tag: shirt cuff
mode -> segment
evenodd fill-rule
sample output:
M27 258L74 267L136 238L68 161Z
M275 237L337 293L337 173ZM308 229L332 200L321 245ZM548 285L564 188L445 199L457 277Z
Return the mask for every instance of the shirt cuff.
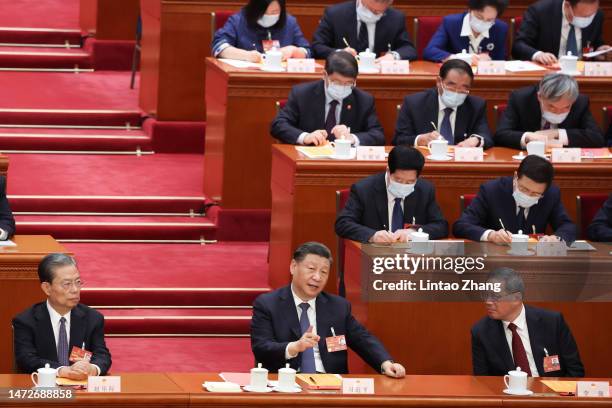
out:
M289 345L292 343L288 343L285 350L285 359L288 360L292 359L298 356L296 355L298 354L292 355L289 352Z
M542 51L538 51L534 53L531 58L532 61L535 61L537 57L543 53Z
M304 145L304 141L306 137L309 134L306 132L302 132L298 137L295 144Z
M416 136L414 143L414 147L418 147L418 143L419 139L421 136L422 135L417 135L419 136Z
M351 135L353 138L353 146L356 147L360 146L360 141L358 137L354 134L351 134Z
M0 228L0 240L7 240L8 238L8 233L4 230Z
M479 144L475 147L483 147L484 149L484 137L481 136L476 134L472 134L468 137L475 137L479 139Z
M92 366L96 368L97 372L97 376L100 376L101 370L99 366L95 364L91 364Z
M482 242L486 242L488 241L488 237L491 232L493 232L493 230L489 229L484 232L480 238L481 243Z
M559 139L563 146L565 146L569 145L569 141L566 129L558 129ZM1 238L1 234L0 236L0 240L4 238Z
M526 138L527 132L524 132L520 140L520 145L522 149L526 149Z
M225 49L231 46L230 45L229 43L223 43L217 47L213 55L215 56L213 57L218 57L219 54Z

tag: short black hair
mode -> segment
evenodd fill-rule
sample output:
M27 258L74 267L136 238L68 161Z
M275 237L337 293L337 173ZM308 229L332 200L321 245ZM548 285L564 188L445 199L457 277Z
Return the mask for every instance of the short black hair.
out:
M389 171L392 175L397 170L416 170L419 176L425 164L425 160L421 152L417 149L408 145L400 145L393 148L388 155L388 163Z
M284 28L286 21L286 7L285 0L250 0L244 8L244 13L248 26L252 28L263 28L257 24L257 20L263 16L268 7L272 2L277 1L281 9L279 20L277 23L268 29Z
M51 253L42 259L38 266L38 273L39 279L41 283L45 282L52 283L54 276L54 270L59 267L72 265L76 267L76 262L74 258L68 255L61 253Z
M529 155L523 159L523 160L519 166L517 173L518 178L525 176L538 183L546 183L547 188L551 186L554 176L554 169L552 165L548 160L536 155Z
M326 60L325 66L325 70L329 76L330 74L337 73L346 77L357 78L358 72L358 65L355 57L346 51L342 50L341 51L331 52L328 56Z
M331 252L328 247L321 243L313 241L304 243L297 248L293 254L293 258L296 262L300 262L304 260L307 255L311 254L319 256L327 259L331 265L333 261L332 257Z
M462 71L469 75L472 80L474 79L474 74L472 69L470 65L464 61L459 59L450 59L442 64L439 72L439 76L443 79L445 79L449 71L454 69Z
M508 5L508 0L468 0L468 8L471 10L482 10L487 6L491 6L497 10L497 17L501 16L506 9Z
M569 4L573 7L582 2L583 3L592 4L597 2L600 0L568 0Z

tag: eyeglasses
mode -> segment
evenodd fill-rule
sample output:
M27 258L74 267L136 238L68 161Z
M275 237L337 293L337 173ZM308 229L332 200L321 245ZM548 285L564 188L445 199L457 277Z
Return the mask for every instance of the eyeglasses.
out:
M528 195L532 197L542 198L543 194L541 193L535 192L519 184L518 181L516 183L517 189L523 193Z
M83 285L83 282L79 279L80 280L70 281L66 281L62 282L59 284L62 288L65 291L69 291L72 287L73 286L77 289L81 289Z
M517 291L509 293L499 293L490 291L486 291L481 293L481 299L485 302L491 302L496 303L511 296L512 295L519 292Z
M470 93L470 89L466 88L458 89L460 88L456 85L449 85L442 83L442 87L447 90L453 92L469 95Z

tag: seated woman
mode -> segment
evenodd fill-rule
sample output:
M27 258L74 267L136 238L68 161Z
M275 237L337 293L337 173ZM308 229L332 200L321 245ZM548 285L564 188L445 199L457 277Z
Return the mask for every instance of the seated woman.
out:
M231 16L223 27L216 31L212 44L213 57L243 60L254 62L260 62L262 53L276 46L283 54L283 60L290 58L308 58L311 54L309 42L305 39L296 19L286 12L285 0L249 0L248 4L239 12Z
M504 22L497 19L501 15L508 5L508 0L469 0L468 12L445 16L441 24L424 50L424 59L436 62L446 61L452 54L461 53L463 49L468 53L473 54L472 64L477 65L478 61L495 60L506 60L506 37L509 26Z

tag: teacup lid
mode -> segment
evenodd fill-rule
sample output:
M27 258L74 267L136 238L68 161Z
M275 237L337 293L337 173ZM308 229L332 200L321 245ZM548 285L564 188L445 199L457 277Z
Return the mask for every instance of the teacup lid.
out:
M57 371L58 370L54 368L50 368L50 364L48 363L46 363L44 367L38 369L37 371L44 374L53 373Z
M286 373L294 373L297 371L291 368L289 363L286 363L286 366L283 368L279 369L279 372Z
M567 54L562 56L561 59L577 60L578 58L578 57L573 55L571 51L568 51Z
M258 366L254 368L251 369L251 372L268 372L268 370L262 367L262 363L258 363Z
M428 238L429 234L425 232L424 233L422 228L419 228L418 231L412 233L413 236L418 236L422 237L427 236Z
M512 237L522 238L527 237L529 236L522 233L524 232L521 230L519 230L518 233L514 234L512 234Z
M365 55L376 55L368 48L365 49L365 50L360 53L360 55L364 54Z
M527 374L526 372L521 370L521 368L517 366L516 369L516 370L509 371L509 374L513 376L527 376Z
M282 52L275 47L274 47L267 51L266 50L266 54L269 55L282 55Z

